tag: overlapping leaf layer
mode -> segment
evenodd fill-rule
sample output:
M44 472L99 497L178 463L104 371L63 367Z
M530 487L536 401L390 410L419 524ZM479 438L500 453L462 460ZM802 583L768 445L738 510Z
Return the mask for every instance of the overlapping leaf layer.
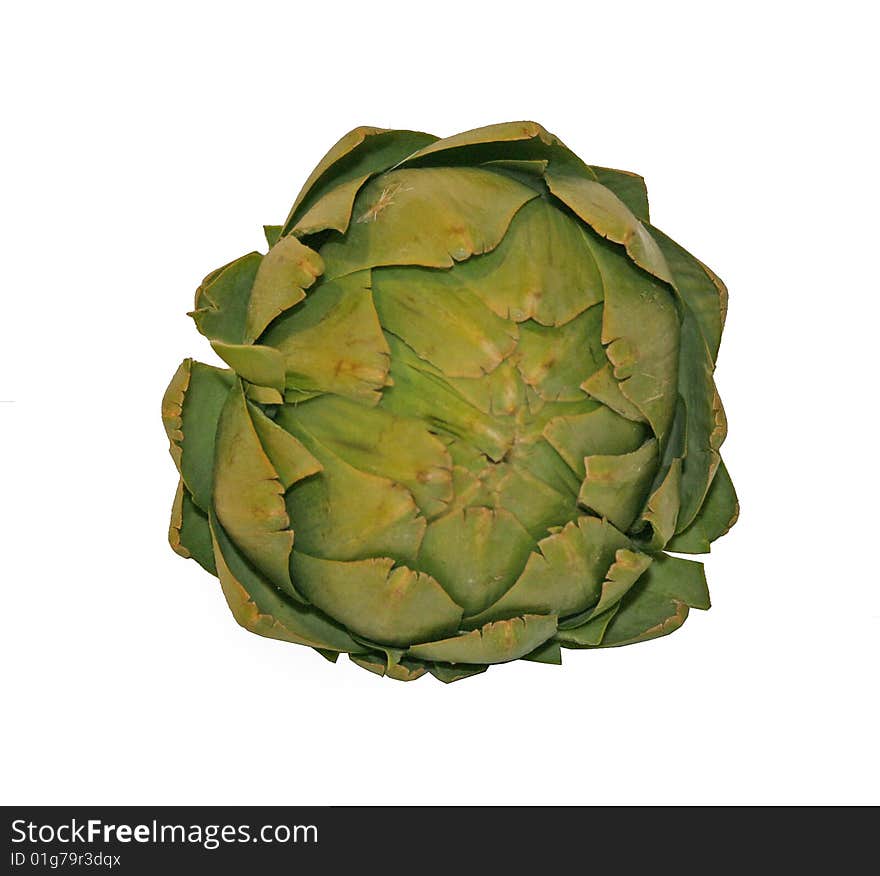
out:
M311 646L333 661L343 651L364 668L405 681L429 672L446 683L518 658L559 663L561 649L620 645L665 635L683 624L690 607L709 608L703 565L664 552L704 552L737 518L736 494L718 453L727 427L712 376L726 309L726 290L711 271L649 224L645 184L637 175L586 165L535 123L509 123L438 140L423 133L360 128L345 136L315 169L283 226L267 227L268 254L250 253L210 274L198 289L193 317L229 370L184 360L165 394L163 416L181 479L172 514L170 544L217 576L237 622L256 633Z

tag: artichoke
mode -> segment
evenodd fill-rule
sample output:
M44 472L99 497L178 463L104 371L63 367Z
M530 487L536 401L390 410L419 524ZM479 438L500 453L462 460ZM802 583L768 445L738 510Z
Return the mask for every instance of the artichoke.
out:
M341 139L312 172L282 226L266 226L268 253L251 252L210 273L196 291L193 320L229 369L184 360L163 399L163 418L180 478L170 525L171 546L217 576L236 621L260 635L311 646L333 662L342 651L367 670L406 681L428 672L447 683L518 658L560 664L561 649L617 646L665 635L682 625L690 609L710 607L703 564L663 552L702 553L735 522L738 500L719 454L727 424L712 377L726 312L727 290L713 272L649 223L645 182L636 174L587 165L535 122L489 126L444 139L410 131L358 128Z

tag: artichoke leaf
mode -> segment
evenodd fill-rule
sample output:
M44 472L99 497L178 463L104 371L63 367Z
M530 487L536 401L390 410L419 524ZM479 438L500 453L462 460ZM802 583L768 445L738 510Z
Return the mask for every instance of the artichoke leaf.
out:
M536 191L518 182L490 171L473 168L426 168L392 171L372 180L359 194L355 202L354 221L343 241L328 241L321 250L329 280L368 268L393 265L421 265L425 267L448 268L475 255L494 249L503 238L515 213L528 201L538 196Z
M403 658L396 662L389 661L386 667L386 676L393 679L401 681L411 681L416 680L426 674L428 667L422 662Z
M516 326L494 313L462 282L459 271L439 271L416 267L385 267L372 271L373 296L380 322L384 330L392 333L403 341L421 358L433 364L449 377L480 378L496 369L515 348L519 335Z
M335 623L314 607L303 605L289 598L254 568L234 545L216 518L212 516L210 522L215 562L222 589L234 617L241 626L259 635L337 652L361 653L367 649L350 636L339 624Z
M463 164L482 164L494 161L517 162L548 161L548 166L570 174L583 176L594 181L596 176L592 169L570 150L554 135L533 121L517 121L486 126L439 140L422 148L402 162L400 166L408 167L435 166L459 166Z
M428 672L440 681L446 684L483 673L488 669L488 665L462 664L434 663L428 663Z
M603 367L596 371L582 383L580 388L590 397L607 407L619 415L635 422L647 422L647 419L640 409L621 391L620 384L614 375L614 369L610 362L606 362Z
M359 655L349 655L352 662L375 674L402 681L412 681L418 679L426 673L428 668L424 662L407 658L403 649L389 647L376 644L356 636L354 637L372 649L367 653Z
M472 506L453 510L428 524L419 554L418 565L437 580L467 615L477 614L491 604L513 584L534 546L532 536L512 514L503 508Z
M665 444L677 401L676 388L678 377L680 324L677 305L672 288L635 268L619 248L594 238L591 242L606 286L601 343L606 344L606 355L622 393L639 409L661 443Z
M278 240L259 264L247 302L247 309L243 339L245 343L253 343L279 315L302 301L306 296L306 290L312 287L324 270L324 263L319 254L303 244L292 235Z
M544 537L550 527L563 526L577 517L578 513L577 505L570 494L557 490L551 485L537 478L533 473L517 464L509 464L498 482L495 492L495 506L507 509L529 533L535 542Z
M547 159L498 159L482 162L480 166L490 169L496 169L511 171L520 174L533 176L539 178L543 178L543 174L548 165Z
M428 641L437 636L447 635L456 629L461 619L461 609L429 574L414 571L387 558L375 558L344 562L315 558L297 551L292 555L291 570L297 585L313 604L341 622L353 633L384 645L405 647L415 642Z
M490 252L457 265L453 274L500 317L521 323L531 319L543 326L563 326L604 299L603 280L588 243L588 233L576 220L557 209L544 198L534 198L517 211L502 241Z
M418 420L397 416L383 408L368 408L337 396L325 395L283 412L280 421L290 430L307 432L312 438L347 463L360 471L389 479L406 487L425 516L433 516L444 512L452 498L452 463L446 446Z
M646 498L657 469L658 455L658 445L656 439L650 439L634 452L612 455L592 455L584 458L585 476L578 495L578 501L581 506L591 509L609 520L621 531L627 531L632 525Z
M268 417L256 406L249 403L248 410L252 423L260 442L274 469L283 489L287 490L294 484L321 471L323 467L319 460L315 458L295 436Z
M522 442L514 445L509 455L510 462L518 468L526 471L561 495L572 500L572 506L576 509L576 501L581 484L581 481L550 443L543 439L532 442Z
M169 542L173 550L181 556L194 559L207 571L213 575L217 574L213 556L213 550L207 514L196 505L181 479L172 506L172 512L169 530Z
M321 231L332 230L345 234L349 226L356 196L362 187L372 175L366 174L341 183L330 190L314 203L308 211L297 221L292 230L293 235L299 239Z
M487 374L482 374L476 378L451 377L426 361L417 367L422 370L442 380L468 403L491 417L515 416L527 403L527 388L516 366L512 361L513 357L509 357Z
M674 274L675 288L682 301L682 315L678 385L686 411L686 452L683 459L681 485L681 508L678 521L678 529L685 529L694 518L702 503L720 461L719 449L726 436L726 422L713 378L714 354L720 340L721 324L718 291L699 263L670 240L657 234Z
M441 640L412 646L406 651L410 657L441 663L490 664L506 662L520 658L533 651L553 636L556 631L557 619L555 615L533 615L532 614L489 623L480 628Z
M562 624L554 639L563 647L572 649L594 647L599 645L602 641L608 626L619 608L619 603L615 603L612 607L597 615L593 614L585 621L581 621L575 625L563 627Z
M281 392L285 387L285 365L283 355L273 347L261 345L243 344L228 344L212 340L211 346L224 362L243 379L254 385L271 389Z
M257 404L267 406L284 404L284 396L281 391L265 386L258 385L244 381L245 394L248 400Z
M211 508L216 433L221 411L233 385L234 377L230 372L186 359L181 363L165 392L162 403L162 416L170 444L170 452L186 487L196 505L206 514Z
M609 567L601 587L601 592L598 602L585 614L580 617L580 622L575 626L565 625L571 629L577 629L601 616L617 605L636 583L653 562L653 558L646 554L625 548L616 551L613 563Z
M369 672L380 676L384 676L386 671L387 661L384 655L373 653L366 653L359 655L350 655L349 658L353 663Z
M381 407L400 416L421 419L429 428L463 440L475 447L494 461L500 461L511 448L513 441L513 423L486 414L476 404L465 398L460 381L445 378L438 370L422 360L401 340L389 333L387 338L391 352L391 385L382 394Z
M546 327L532 321L521 323L517 359L517 365L525 381L542 399L550 401L581 401L585 396L579 385L601 368L607 360L600 341L603 316L602 307L597 305L589 308L560 327Z
M313 556L342 561L359 559L365 556L387 556L406 563L414 562L427 526L411 494L405 487L386 478L360 471L342 459L300 427L293 406L286 406L277 414L276 423L295 435L322 465L320 474L297 483L286 493L285 502L295 531L298 549Z
M543 430L543 435L581 480L586 476L584 458L596 455L616 455L632 453L644 444L647 437L644 425L622 417L606 406L601 406L587 413L554 417L548 421Z
M725 284L721 280L707 265L697 260L702 268L716 288L718 294L720 317L720 330L723 331L726 321L728 306L728 291ZM713 362L717 357L717 349L713 351Z
M290 578L289 565L294 536L284 502L285 489L261 442L240 382L230 393L221 412L217 429L213 492L213 507L220 524L246 557L278 587L293 598L301 598Z
M680 458L674 458L659 486L651 493L642 514L641 519L650 526L650 538L645 546L648 550L657 551L662 550L675 532L681 501L680 487L682 466Z
M373 302L369 272L364 271L332 282L324 282L311 292L306 300L275 322L264 335L263 342L279 350L283 357L286 388L307 394L326 392L366 401L372 404L379 402L382 388L388 383L389 361L389 348L382 332Z
M252 252L209 274L198 288L195 297L195 309L189 313L201 333L209 339L230 344L244 343L250 296L263 256L256 252Z
M401 162L402 166L425 164L424 160L430 156L439 156L441 163L448 162L451 153L476 146L488 145L504 153L506 145L520 141L528 141L535 140L547 146L557 142L556 138L537 123L530 121L519 121L494 124L467 131L442 139L438 139L415 152L407 159Z
M270 248L276 244L281 237L282 227L281 225L264 225L263 227L264 235L268 245Z
M649 226L651 234L663 252L671 271L674 287L696 321L708 349L713 365L719 349L726 305L726 291L719 279L709 272L701 262L656 228Z
M731 479L723 462L720 462L702 505L694 519L687 528L674 535L668 543L667 548L672 551L688 553L705 553L710 551L710 543L725 534L736 522L739 512L738 500Z
M559 173L550 168L544 175L550 192L566 205L600 236L623 246L627 254L635 264L661 281L671 282L671 273L660 248L644 225L612 190L599 182L565 172Z
M557 641L550 639L530 653L525 655L522 659L533 662L556 665L562 665L562 658L560 645Z
M329 190L357 178L386 170L426 145L437 140L435 136L420 132L401 130L392 130L366 126L359 126L343 136L326 154L311 173L296 199L283 227L284 235L290 231L302 215Z
M669 634L682 625L688 616L689 607L709 609L710 603L702 564L694 561L659 554L635 586L630 589L620 603L619 609L607 627L600 647L611 647L643 641Z
M476 616L467 618L468 626L479 626L489 621L517 615L555 613L563 617L580 612L596 604L599 600L608 571L614 562L618 551L631 546L628 538L607 521L593 517L582 516L575 522L568 523L558 532L550 535L538 542L536 550L530 554L523 570L513 585L497 601Z
M649 209L647 189L644 178L633 172L601 167L594 165L590 167L596 175L597 181L613 192L633 214L639 220L644 223L649 222Z

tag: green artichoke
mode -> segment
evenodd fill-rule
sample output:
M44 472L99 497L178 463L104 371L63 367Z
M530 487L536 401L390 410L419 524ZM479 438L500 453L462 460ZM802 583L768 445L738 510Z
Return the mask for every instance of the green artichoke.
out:
M645 182L633 173L588 166L535 122L500 124L443 139L411 131L358 128L339 140L311 174L282 226L267 226L268 254L249 253L206 276L196 293L194 321L229 370L184 360L164 394L163 417L180 477L170 528L171 547L217 576L236 621L257 634L311 646L333 662L342 651L364 669L405 681L429 672L446 683L519 658L560 664L561 649L618 646L668 634L684 623L690 607L707 609L709 598L702 564L663 552L702 553L736 521L737 498L719 453L727 425L712 376L726 311L727 292L713 272L649 223Z

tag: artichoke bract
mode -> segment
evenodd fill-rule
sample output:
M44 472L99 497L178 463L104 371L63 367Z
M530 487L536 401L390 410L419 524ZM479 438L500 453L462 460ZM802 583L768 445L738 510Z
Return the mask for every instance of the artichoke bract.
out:
M719 452L727 424L712 377L727 306L726 289L715 273L650 224L645 182L636 174L587 165L538 124L519 122L487 127L444 139L410 131L358 128L340 139L312 173L282 226L266 226L268 253L250 253L209 274L198 288L192 318L229 369L184 360L165 391L163 417L180 477L170 528L171 547L217 576L236 621L256 634L310 646L332 661L342 652L363 668L404 681L429 673L447 683L518 658L560 664L562 649L625 645L665 635L682 625L690 609L710 607L703 564L664 552L702 553L734 523L739 506Z

